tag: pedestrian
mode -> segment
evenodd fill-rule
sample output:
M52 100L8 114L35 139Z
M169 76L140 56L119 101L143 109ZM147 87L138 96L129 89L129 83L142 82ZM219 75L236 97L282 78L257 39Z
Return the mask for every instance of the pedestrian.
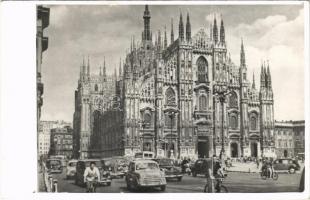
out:
M259 165L260 163L258 158L256 158L257 169L259 169Z

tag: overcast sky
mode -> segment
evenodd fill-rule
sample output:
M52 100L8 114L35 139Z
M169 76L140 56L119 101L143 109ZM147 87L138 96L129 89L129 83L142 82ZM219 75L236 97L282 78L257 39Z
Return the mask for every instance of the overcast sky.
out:
M228 49L234 62L239 65L240 39L243 38L245 47L246 61L248 68L248 78L252 81L252 74L255 73L256 84L258 88L261 60L269 60L274 94L274 111L276 120L295 120L304 119L304 25L303 5L255 5L247 6L243 5L215 6L206 5L192 6L163 6L153 5L149 7L151 14L151 29L154 33L166 25L169 39L170 31L170 19L174 18L174 27L175 39L177 36L180 11L185 15L189 11L193 35L201 28L206 28L209 34L209 25L215 13L219 21L221 15L224 21ZM74 110L74 91L77 87L80 66L82 62L83 55L90 55L91 73L99 73L99 66L103 63L103 59L105 55L108 73L112 73L119 62L120 57L124 58L126 51L130 46L130 37L135 34L136 40L141 40L141 33L143 29L143 17L144 5L138 6L129 6L125 5L113 6L101 5L97 6L91 5L50 6L50 24L44 33L49 39L49 48L43 53L42 78L44 85L44 101L41 120L61 120L72 121Z

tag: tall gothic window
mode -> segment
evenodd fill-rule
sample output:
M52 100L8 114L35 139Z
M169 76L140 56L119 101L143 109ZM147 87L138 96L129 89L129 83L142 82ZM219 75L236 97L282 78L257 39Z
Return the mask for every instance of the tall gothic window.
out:
M171 120L170 116L167 114L165 114L165 127L169 129L171 129L171 127L174 128L176 123L176 116L175 114Z
M238 107L238 98L236 93L234 92L233 91L229 98L229 106L232 107Z
M199 98L199 110L203 111L207 110L207 97L205 95L201 95Z
M202 83L207 81L207 69L208 65L207 60L203 57L199 57L197 61L198 75L198 82L202 82Z
M98 85L96 83L94 88L97 93L98 90Z
M174 90L172 88L168 88L166 91L166 104L171 106L175 106L176 104L176 99Z
M255 116L252 116L250 119L250 129L252 130L256 130L257 128L257 120Z
M145 114L144 112L144 121L145 127L149 128L151 125L151 120L152 118L150 113L146 112Z
M236 115L232 115L231 114L229 123L231 128L232 129L237 129L238 125L238 120Z

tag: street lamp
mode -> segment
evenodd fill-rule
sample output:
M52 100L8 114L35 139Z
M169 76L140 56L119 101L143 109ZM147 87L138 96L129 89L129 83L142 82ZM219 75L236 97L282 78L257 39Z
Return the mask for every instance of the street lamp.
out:
M142 131L142 151L146 150L145 149L144 146L144 129L146 125L145 121L143 120L141 121Z
M214 86L214 95L217 96L221 104L222 112L222 117L221 122L222 120L221 129L221 146L220 159L223 159L223 156L225 152L224 141L224 103L226 99L227 98L225 97L230 95L230 91L228 89L226 84L224 83L218 83L218 84Z

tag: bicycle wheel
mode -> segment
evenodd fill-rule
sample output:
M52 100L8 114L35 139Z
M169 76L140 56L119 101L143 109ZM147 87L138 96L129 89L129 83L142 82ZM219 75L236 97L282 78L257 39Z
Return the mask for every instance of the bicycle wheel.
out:
M274 179L276 181L278 178L278 173L274 172L273 175L272 179L273 177L273 181Z
M220 193L228 193L228 190L225 186L221 185L220 189Z
M204 193L208 193L208 183L207 183L204 188Z

